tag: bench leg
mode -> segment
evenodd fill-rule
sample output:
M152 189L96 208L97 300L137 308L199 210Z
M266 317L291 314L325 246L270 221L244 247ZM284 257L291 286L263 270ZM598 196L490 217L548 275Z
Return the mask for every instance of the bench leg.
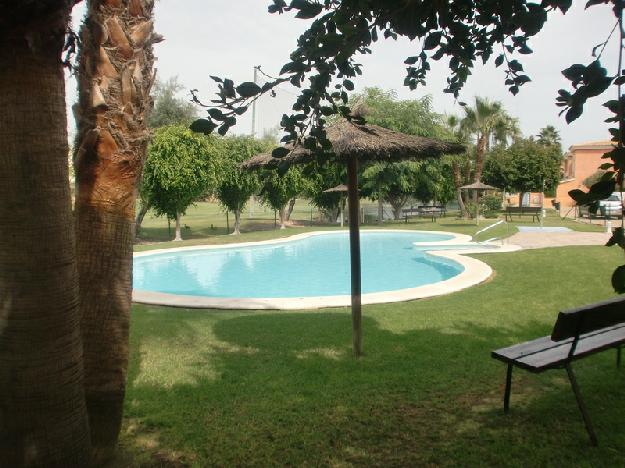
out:
M588 414L584 403L582 399L576 379L570 364L566 364L565 366L571 385L577 401L578 406L582 415L586 429L588 433L592 446L597 446L598 442Z
M508 363L506 379L506 384L504 396L504 412L507 413L509 412L510 395L511 391L512 375L513 365Z

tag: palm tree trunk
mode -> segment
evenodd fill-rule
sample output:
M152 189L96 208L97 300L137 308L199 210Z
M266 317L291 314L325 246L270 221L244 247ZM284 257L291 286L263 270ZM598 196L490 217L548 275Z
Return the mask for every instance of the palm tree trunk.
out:
M0 234L0 466L88 466L90 454L89 431L83 388L83 368L78 303L78 284L69 181L64 79L61 60L64 37L73 1L50 1L45 16L28 2L12 4L10 25L4 18L0 30L0 216L2 223Z
M235 220L234 229L232 235L240 235L241 215L241 210L242 209L238 208L234 211L235 216Z
M454 184L456 191L457 201L459 206L460 212L462 218L468 218L468 214L463 199L461 185L462 187L462 177L459 164L455 160L452 164L452 172L453 176Z
M483 171L484 164L488 138L485 134L480 134L477 141L476 150L475 178L474 182L480 182Z
M176 213L175 236L174 241L181 241L183 240L181 234L181 215L178 211L178 213Z
M81 321L84 346L85 390L95 462L100 463L112 455L120 431L128 361L128 333L132 286L132 245L134 237L134 216L137 184L143 167L149 135L146 125L147 113L151 107L149 93L153 80L152 66L153 62L152 43L160 39L153 32L152 11L154 2L150 0L91 0L81 32L82 47L79 59L79 104L77 110L76 178L77 184L76 207L76 225Z

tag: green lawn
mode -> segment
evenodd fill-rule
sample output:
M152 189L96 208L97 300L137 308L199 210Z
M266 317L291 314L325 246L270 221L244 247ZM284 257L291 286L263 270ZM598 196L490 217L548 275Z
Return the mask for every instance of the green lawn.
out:
M578 379L597 431L601 447L591 448L563 370L539 375L515 372L511 414L503 415L501 408L505 366L489 357L490 350L547 334L559 310L612 296L610 274L623 257L619 250L602 247L567 247L502 254L477 255L497 272L491 281L458 293L420 301L364 307L364 357L356 359L351 356L351 322L348 308L295 312L276 311L256 312L177 309L134 305L131 328L131 358L122 443L122 464L137 466L281 466L285 465L376 466L622 466L625 449L625 404L621 395L625 370L615 370L613 351L588 358L576 364ZM437 223L411 222L409 228L445 229L470 233L476 228L450 218ZM208 241L251 240L283 233L267 232L219 237ZM303 229L287 229L288 235Z
M318 229L341 229L336 225L323 224L319 220L319 213L304 200L297 200L292 218L294 226L282 231L274 229L274 216L273 211L257 203L250 214L251 204L242 215L242 237L226 236L226 215L217 203L200 202L190 208L182 220L184 241L175 243L166 241L173 238L173 225L169 233L166 219L155 217L150 211L144 220L139 241L135 248L137 251L162 248L211 243L222 243L265 240L281 236L287 236ZM471 220L456 219L454 212L434 222L421 218L410 218L407 224L403 221L386 222L381 226L374 224L364 224L362 229L375 228L434 230L451 231L471 235L477 231L497 221L497 219L482 220L479 227ZM477 237L477 240L485 240L494 237L506 237L517 232L516 226L539 226L530 218L514 218L513 222L499 226ZM601 231L604 227L561 218L550 210L544 222L544 226L564 226L579 231ZM366 201L362 203L371 211L375 208L371 203ZM234 217L230 214L230 228Z

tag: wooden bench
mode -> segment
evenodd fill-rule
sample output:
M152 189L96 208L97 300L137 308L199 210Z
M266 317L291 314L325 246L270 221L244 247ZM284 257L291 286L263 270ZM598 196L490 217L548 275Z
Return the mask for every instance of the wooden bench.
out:
M406 224L408 221L408 217L412 216L419 217L430 217L433 223L437 217L446 216L446 210L444 206L427 205L423 205L416 208L411 207L411 208L402 209L402 213L404 217Z
M504 412L508 413L509 407L513 365L534 373L540 373L550 369L565 369L569 379L592 444L597 446L597 439L571 366L574 361L611 348L617 348L617 366L620 366L621 356L621 345L625 343L625 297L619 297L614 299L566 311L559 313L551 335L491 352L491 356L507 364L506 385L504 395Z
M523 216L532 216L532 221L538 221L541 214L541 207L514 206L507 206L505 213L505 219L512 221L512 216L515 215L522 217Z

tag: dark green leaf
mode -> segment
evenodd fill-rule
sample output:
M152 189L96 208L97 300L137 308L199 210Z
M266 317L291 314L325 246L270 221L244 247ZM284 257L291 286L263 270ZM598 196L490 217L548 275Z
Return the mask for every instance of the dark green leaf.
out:
M190 124L190 130L196 133L202 133L207 135L211 133L217 126L216 124L209 120L205 119L199 119Z
M290 151L290 150L284 147L278 147L272 150L272 156L276 158L282 158L288 155Z
M255 96L261 92L261 87L253 82L245 82L236 87L237 92L242 98L247 98Z

